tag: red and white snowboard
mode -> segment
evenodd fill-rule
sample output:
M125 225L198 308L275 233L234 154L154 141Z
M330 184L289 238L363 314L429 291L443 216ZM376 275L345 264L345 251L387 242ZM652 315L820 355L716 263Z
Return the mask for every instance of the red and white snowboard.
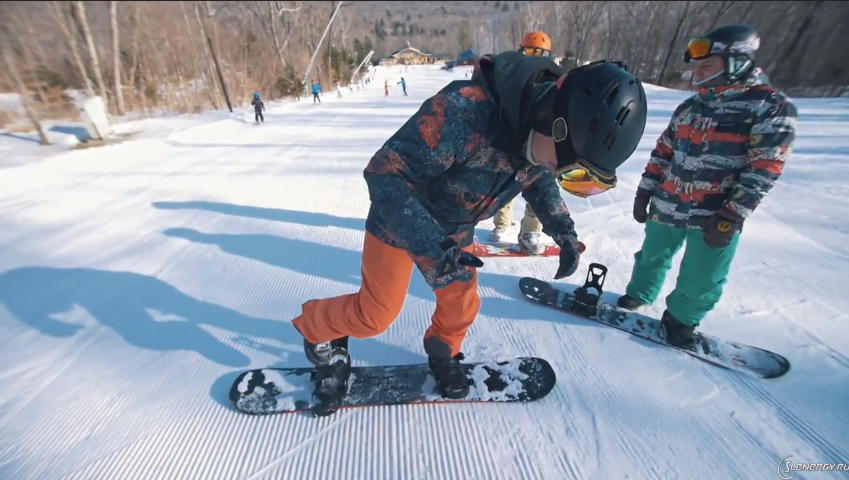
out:
M474 250L472 253L476 256L481 258L492 257L555 257L560 255L560 248L555 244L547 244L544 253L537 255L533 255L523 252L518 243L502 242L482 242L475 237ZM582 254L585 250L585 245L579 241L579 249Z

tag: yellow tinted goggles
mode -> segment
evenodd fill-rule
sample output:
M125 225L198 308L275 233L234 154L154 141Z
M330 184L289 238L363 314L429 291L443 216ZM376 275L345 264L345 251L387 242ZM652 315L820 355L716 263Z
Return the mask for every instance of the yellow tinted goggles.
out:
M520 47L519 51L524 54L530 56L537 56L550 57L552 51L536 47Z
M574 164L557 170L556 174L558 182L563 189L573 195L584 198L606 192L616 186L616 177L608 178L603 177L578 164Z

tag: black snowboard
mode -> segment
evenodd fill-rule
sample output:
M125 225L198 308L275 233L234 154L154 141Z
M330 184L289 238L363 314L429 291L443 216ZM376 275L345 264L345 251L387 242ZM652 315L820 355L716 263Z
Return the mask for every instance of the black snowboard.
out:
M790 362L781 355L764 349L722 339L703 333L697 333L698 339L693 349L682 349L668 344L665 339L665 333L658 319L642 315L600 302L602 287L608 269L603 265L594 263L590 265L586 283L571 293L558 288L547 282L529 277L520 278L519 285L521 292L530 300L553 307L564 312L603 324L685 353L711 364L727 369L747 373L763 379L779 378L790 370Z
M468 376L473 382L469 395L465 398L456 400L443 398L435 392L437 382L431 377L427 364L352 367L348 394L342 408L420 404L453 403L511 403L536 401L548 395L556 384L556 375L550 364L544 359L533 357L520 357L508 361L500 362L484 362L464 364ZM253 415L284 414L311 411L313 405L312 394L315 384L311 381L312 367L299 368L269 368L252 370L241 373L234 382L229 393L229 397L235 408L242 413Z

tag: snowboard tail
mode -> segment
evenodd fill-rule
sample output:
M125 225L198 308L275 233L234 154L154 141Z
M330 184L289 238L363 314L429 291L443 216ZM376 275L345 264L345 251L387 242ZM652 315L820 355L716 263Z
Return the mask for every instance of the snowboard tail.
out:
M665 333L660 320L618 308L600 301L603 292L602 287L608 269L604 265L593 263L589 267L586 283L571 293L544 281L529 277L520 278L519 287L524 296L532 301L553 307L563 312L618 329L644 339L685 353L698 359L725 369L746 373L762 379L771 379L781 377L789 371L790 363L785 357L769 350L723 339L696 331L697 340L695 346L690 349L677 347L669 344L665 339Z
M544 359L533 357L519 357L507 361L467 363L462 364L472 385L468 397L456 400L444 398L437 392L436 382L431 375L427 364L352 367L348 385L348 392L341 409L382 406L451 403L520 403L536 401L548 395L556 384L556 375L550 364ZM312 380L313 367L298 368L268 368L246 371L240 374L231 386L229 397L236 410L249 415L261 415L312 412L316 404L312 396L315 386Z

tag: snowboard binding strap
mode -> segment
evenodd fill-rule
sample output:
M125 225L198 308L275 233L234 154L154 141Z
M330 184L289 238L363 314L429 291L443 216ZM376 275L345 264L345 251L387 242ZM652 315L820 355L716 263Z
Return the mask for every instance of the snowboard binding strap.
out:
M574 291L575 300L571 308L574 313L589 317L593 317L597 314L603 292L603 285L606 278L607 271L607 267L598 263L590 263L585 284ZM594 292L590 292L591 288Z

